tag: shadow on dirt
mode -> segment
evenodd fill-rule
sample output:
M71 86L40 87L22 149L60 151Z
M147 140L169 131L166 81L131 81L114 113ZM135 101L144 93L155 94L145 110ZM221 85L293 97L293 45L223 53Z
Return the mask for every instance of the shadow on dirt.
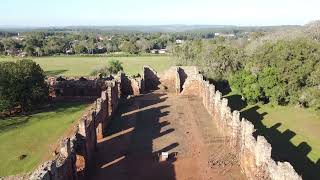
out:
M164 101L167 97L161 97L165 94L155 94L151 93L141 97L137 97L129 100L121 105L117 113L116 117L112 119L107 129L106 139L98 143L98 149L95 170L89 173L88 179L115 179L119 180L126 179L140 180L141 179L161 179L175 180L175 172L173 163L176 159L174 154L169 154L169 158L167 161L159 162L159 155L163 152L167 152L179 146L177 142L174 143L168 142L168 145L157 151L154 150L153 145L153 140L171 133L176 130L172 128L162 132L160 129L171 124L167 121L159 122L159 118L166 116L170 113L164 110L167 106L149 107Z

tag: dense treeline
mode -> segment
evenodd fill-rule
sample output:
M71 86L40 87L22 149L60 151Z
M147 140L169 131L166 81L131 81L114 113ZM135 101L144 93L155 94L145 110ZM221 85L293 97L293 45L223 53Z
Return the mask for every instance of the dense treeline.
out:
M164 49L175 43L177 39L182 40L188 40L206 38L211 38L215 35L211 32L203 31L205 32L166 33L141 33L137 32L125 33L89 33L82 32L76 33L68 32L29 32L17 34L13 33L2 33L0 37L0 54L16 56L46 56L62 54L96 54L120 52L132 54L144 53L148 53L153 49Z
M148 53L153 49L169 49L176 44L176 40L190 40L211 39L215 37L215 33L232 34L235 38L239 37L246 38L248 32L268 32L277 29L281 29L286 27L247 27L225 26L159 26L152 26L150 27L103 27L95 29L88 27L73 27L63 28L41 29L9 30L0 32L0 55L25 56L46 56L64 54L100 54L107 53L111 54L124 53L131 54ZM286 28L300 28L294 26Z
M177 46L173 48L173 55L177 58L179 63L185 65L198 65L206 76L217 81L228 80L233 90L241 94L248 102L253 103L262 102L282 105L291 104L298 104L305 107L313 107L320 110L320 61L319 22L314 22L305 26L305 29L296 29L289 31L281 31L269 33L251 33L248 39L241 39L227 40L219 38L208 40L189 41L181 46Z

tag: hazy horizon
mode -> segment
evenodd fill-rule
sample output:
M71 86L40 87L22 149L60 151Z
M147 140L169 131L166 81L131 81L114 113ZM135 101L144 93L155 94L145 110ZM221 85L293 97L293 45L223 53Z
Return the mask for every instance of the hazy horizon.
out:
M26 1L22 0L5 0L1 2L0 21L0 27L54 27L77 26L148 26L171 25L222 25L245 26L268 26L291 25L303 25L314 20L320 19L320 11L316 10L320 2L315 0L308 0L304 1L296 0L285 0L281 1L273 0L266 1L248 0L239 1L235 0L220 1L212 0L177 0L175 1L165 0L157 2L151 2L147 0L132 1L128 0L111 1L95 0L71 0L67 1L59 0L47 0L49 1L33 0Z

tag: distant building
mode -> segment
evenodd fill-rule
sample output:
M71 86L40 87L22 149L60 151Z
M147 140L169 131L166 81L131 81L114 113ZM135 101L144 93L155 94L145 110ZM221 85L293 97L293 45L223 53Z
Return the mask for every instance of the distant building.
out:
M73 50L71 49L67 49L65 53L68 54L73 54Z
M162 54L166 54L167 53L167 49L161 49L157 51L159 52L157 53Z
M184 43L184 40L178 39L176 40L176 44L180 44Z
M159 53L158 52L158 50L156 49L152 49L150 52L150 53L155 54Z
M167 53L167 49L152 49L150 52L150 53L155 54L166 54Z
M235 37L235 34L231 34L219 33L215 33L215 36L219 36L227 38L231 38Z

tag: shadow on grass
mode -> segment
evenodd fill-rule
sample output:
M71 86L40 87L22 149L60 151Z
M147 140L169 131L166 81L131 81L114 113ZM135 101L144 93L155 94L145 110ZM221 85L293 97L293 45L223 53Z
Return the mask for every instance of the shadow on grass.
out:
M210 82L211 85L212 83L215 87L215 90L219 90L222 94L222 95L226 95L230 93L231 92L231 88L228 81L226 80L216 80L209 78L204 78Z
M290 141L296 134L293 130L288 129L283 132L277 129L283 124L279 123L274 124L273 126L269 128L264 125L263 122L264 116L268 113L259 113L257 110L261 107L257 106L252 107L241 112L241 117L245 118L251 122L252 122L256 130L253 135L256 137L259 135L265 137L268 142L272 145L272 151L271 156L275 161L279 161L283 162L286 161L290 163L298 173L300 175L305 179L320 179L320 159L315 163L308 158L307 156L312 150L311 146L307 143L303 142L296 146ZM238 103L243 104L243 101Z
M280 121L269 128L263 124L264 117L268 112L259 113L260 106L258 105L252 107L244 110L248 105L245 101L242 100L240 95L225 95L231 92L231 89L227 81L220 81L218 82L213 82L218 90L224 94L232 111L236 110L241 111L241 117L246 119L253 123L256 130L253 135L256 137L259 135L265 137L268 142L272 145L272 151L271 155L274 160L282 162L286 161L289 162L303 179L320 179L320 159L315 163L308 158L307 156L312 150L311 146L306 142L302 142L297 146L293 144L290 140L296 136L295 132L289 129L288 129L283 132L277 129L282 125Z
M68 71L69 70L53 70L49 71L45 71L45 74L48 76L55 76L60 75Z
M79 111L79 107L82 105L89 104L88 102L78 102L64 103L58 102L60 103L56 103L50 104L37 110L38 111L30 112L28 114L13 116L15 117L10 117L2 119L0 119L0 133L7 132L5 131L9 131L12 129L18 128L27 124L34 115L39 115L39 113L45 113L49 112L60 113L64 112L73 113ZM42 115L45 116L45 114Z

